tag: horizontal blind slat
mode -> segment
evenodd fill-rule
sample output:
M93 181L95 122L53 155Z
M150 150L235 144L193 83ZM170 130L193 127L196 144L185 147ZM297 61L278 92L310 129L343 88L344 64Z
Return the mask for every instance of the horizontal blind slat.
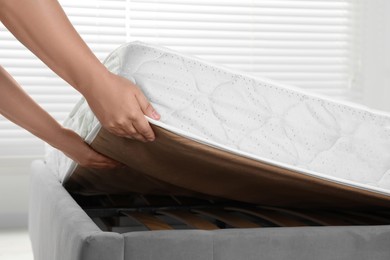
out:
M154 36L145 37L132 34L130 36L130 40L137 40L159 44L173 48L177 49L183 46L187 47L191 47L195 46L200 47L207 47L211 46L218 47L240 47L242 48L254 45L254 46L259 47L268 47L286 49L321 49L342 48L346 49L349 47L349 43L345 41L329 41L327 42L302 40L288 41L279 40L271 39L263 39L254 41L253 39L234 39L227 41L224 39L204 39L182 38L178 38L180 39L174 37L168 38L167 37L163 38Z
M144 21L167 22L191 22L195 21L199 23L215 23L215 22L231 24L260 24L258 23L273 25L315 25L319 27L332 25L335 26L351 26L351 20L344 16L342 17L290 17L284 16L280 17L270 16L260 16L238 15L233 16L229 15L222 15L216 16L213 14L203 14L205 13L196 14L196 17L186 14L179 13L161 12L162 13L156 12L152 13L145 11L139 11L131 14L131 21Z
M182 1L184 0L132 0L133 3L146 4L172 4L183 5L187 6L190 5L213 6L221 6L244 7L270 7L287 8L285 7L294 8L316 8L314 9L323 8L345 8L348 4L349 0L339 0L317 1L310 0L308 1L281 1L277 0L271 1L264 1L243 0L239 1L231 0L230 1L224 0L215 1L203 0L198 0L194 1L188 0Z
M299 34L297 33L334 34L339 34L348 35L351 31L348 26L342 25L335 26L327 25L320 26L316 25L305 25L269 24L266 25L262 24L243 24L219 22L213 22L209 23L193 21L177 23L176 21L172 22L161 22L140 20L133 20L131 24L133 28L156 31L163 29L166 29L180 31L184 30L189 31L217 31L221 32L228 31L229 33L246 32L256 32L256 34L270 33L276 33L280 32L287 33L292 33Z
M276 8L263 8L228 6L218 6L214 8L210 8L209 6L198 6L194 5L189 8L185 6L178 5L160 4L156 6L154 3L150 4L145 3L141 4L135 4L131 6L133 11L163 12L179 13L184 14L193 15L199 13L205 14L205 13L217 15L244 15L242 14L260 16L264 15L273 16L305 17L344 17L348 15L348 11L344 9L333 9L329 10L320 8L316 9Z
M147 30L144 28L132 28L132 35L134 36L162 38L175 38L182 39L180 38L191 39L219 39L230 40L246 38L253 40L266 40L264 39L272 40L305 41L342 41L347 42L350 37L346 34L336 32L327 34L315 33L287 32L282 33L280 32L249 32L235 31L234 34L225 31L221 31L215 32L206 30L202 31L177 30L169 29L157 31L155 30Z

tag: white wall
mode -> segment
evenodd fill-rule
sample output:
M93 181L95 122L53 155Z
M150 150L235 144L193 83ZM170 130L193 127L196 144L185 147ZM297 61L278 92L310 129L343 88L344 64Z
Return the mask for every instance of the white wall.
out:
M28 196L29 184L29 170L31 162L34 158L24 158L20 159L8 158L0 158L0 229L18 227L27 227Z
M361 27L357 29L361 31L360 41L361 39L361 58L359 71L361 78L357 80L357 84L361 84L363 97L363 103L368 106L379 110L390 111L390 14L390 1L386 0L361 0Z

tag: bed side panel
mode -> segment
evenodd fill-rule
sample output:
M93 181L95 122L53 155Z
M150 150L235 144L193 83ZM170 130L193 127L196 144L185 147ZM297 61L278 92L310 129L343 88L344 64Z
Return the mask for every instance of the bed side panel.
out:
M42 161L35 161L32 165L32 173L30 189L29 230L34 256L36 260L78 260L76 259L91 260L106 259L119 260L123 260L123 236L119 234L103 232L98 228L67 192L52 173L49 172Z

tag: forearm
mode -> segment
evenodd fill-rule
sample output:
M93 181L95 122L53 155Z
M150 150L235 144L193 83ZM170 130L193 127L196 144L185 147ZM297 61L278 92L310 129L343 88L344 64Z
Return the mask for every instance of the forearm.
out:
M3 23L15 36L19 40L55 72L84 95L86 95L97 80L100 80L96 77L104 77L108 72L77 33L69 21L57 0L0 0L0 18Z
M22 127L53 146L56 147L60 146L60 143L63 143L61 139L62 127L45 111L40 107L30 98L10 75L0 66L0 113L10 120Z
M3 23L17 38L43 61L54 71L79 91L86 99L104 128L117 135L135 138L141 141L154 140L154 134L144 114L156 120L160 117L139 88L130 81L109 72L96 57L74 29L62 9L57 0L0 0L0 18Z
M0 113L12 121L63 152L79 164L86 167L97 168L110 168L119 166L121 164L96 152L87 145L79 135L69 129L64 128L58 123L45 111L27 95L14 79L0 66Z

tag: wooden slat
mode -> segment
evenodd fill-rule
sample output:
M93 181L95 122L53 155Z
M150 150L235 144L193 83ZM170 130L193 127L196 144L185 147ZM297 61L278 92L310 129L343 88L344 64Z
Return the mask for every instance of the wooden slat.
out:
M323 212L317 211L311 211L291 210L278 208L270 207L264 207L264 209L268 209L282 212L291 215L304 219L305 219L318 225L329 226L345 226L350 225L352 224L348 222L331 214Z
M325 226L347 226L352 224L350 222L343 219L336 215L330 214L327 212L313 212L303 211L305 212L297 213L297 214L313 222L318 223Z
M210 222L194 214L187 211L181 210L160 210L162 211L158 211L158 213L166 215L176 219L184 223L189 226L197 229L208 230L212 230L219 229L218 226L217 226Z
M244 219L223 210L217 209L197 209L192 211L214 218L236 228L252 228L261 227L259 224L251 222L251 221Z
M121 212L125 215L136 220L142 224L147 228L150 230L172 230L173 228L169 225L153 215L148 213L138 212Z
M257 209L238 208L232 207L228 207L230 208L226 208L226 209L240 212L260 218L268 221L278 226L283 227L293 227L302 226L306 226L308 225L304 222L296 218L287 216L276 211L261 209L263 210Z

